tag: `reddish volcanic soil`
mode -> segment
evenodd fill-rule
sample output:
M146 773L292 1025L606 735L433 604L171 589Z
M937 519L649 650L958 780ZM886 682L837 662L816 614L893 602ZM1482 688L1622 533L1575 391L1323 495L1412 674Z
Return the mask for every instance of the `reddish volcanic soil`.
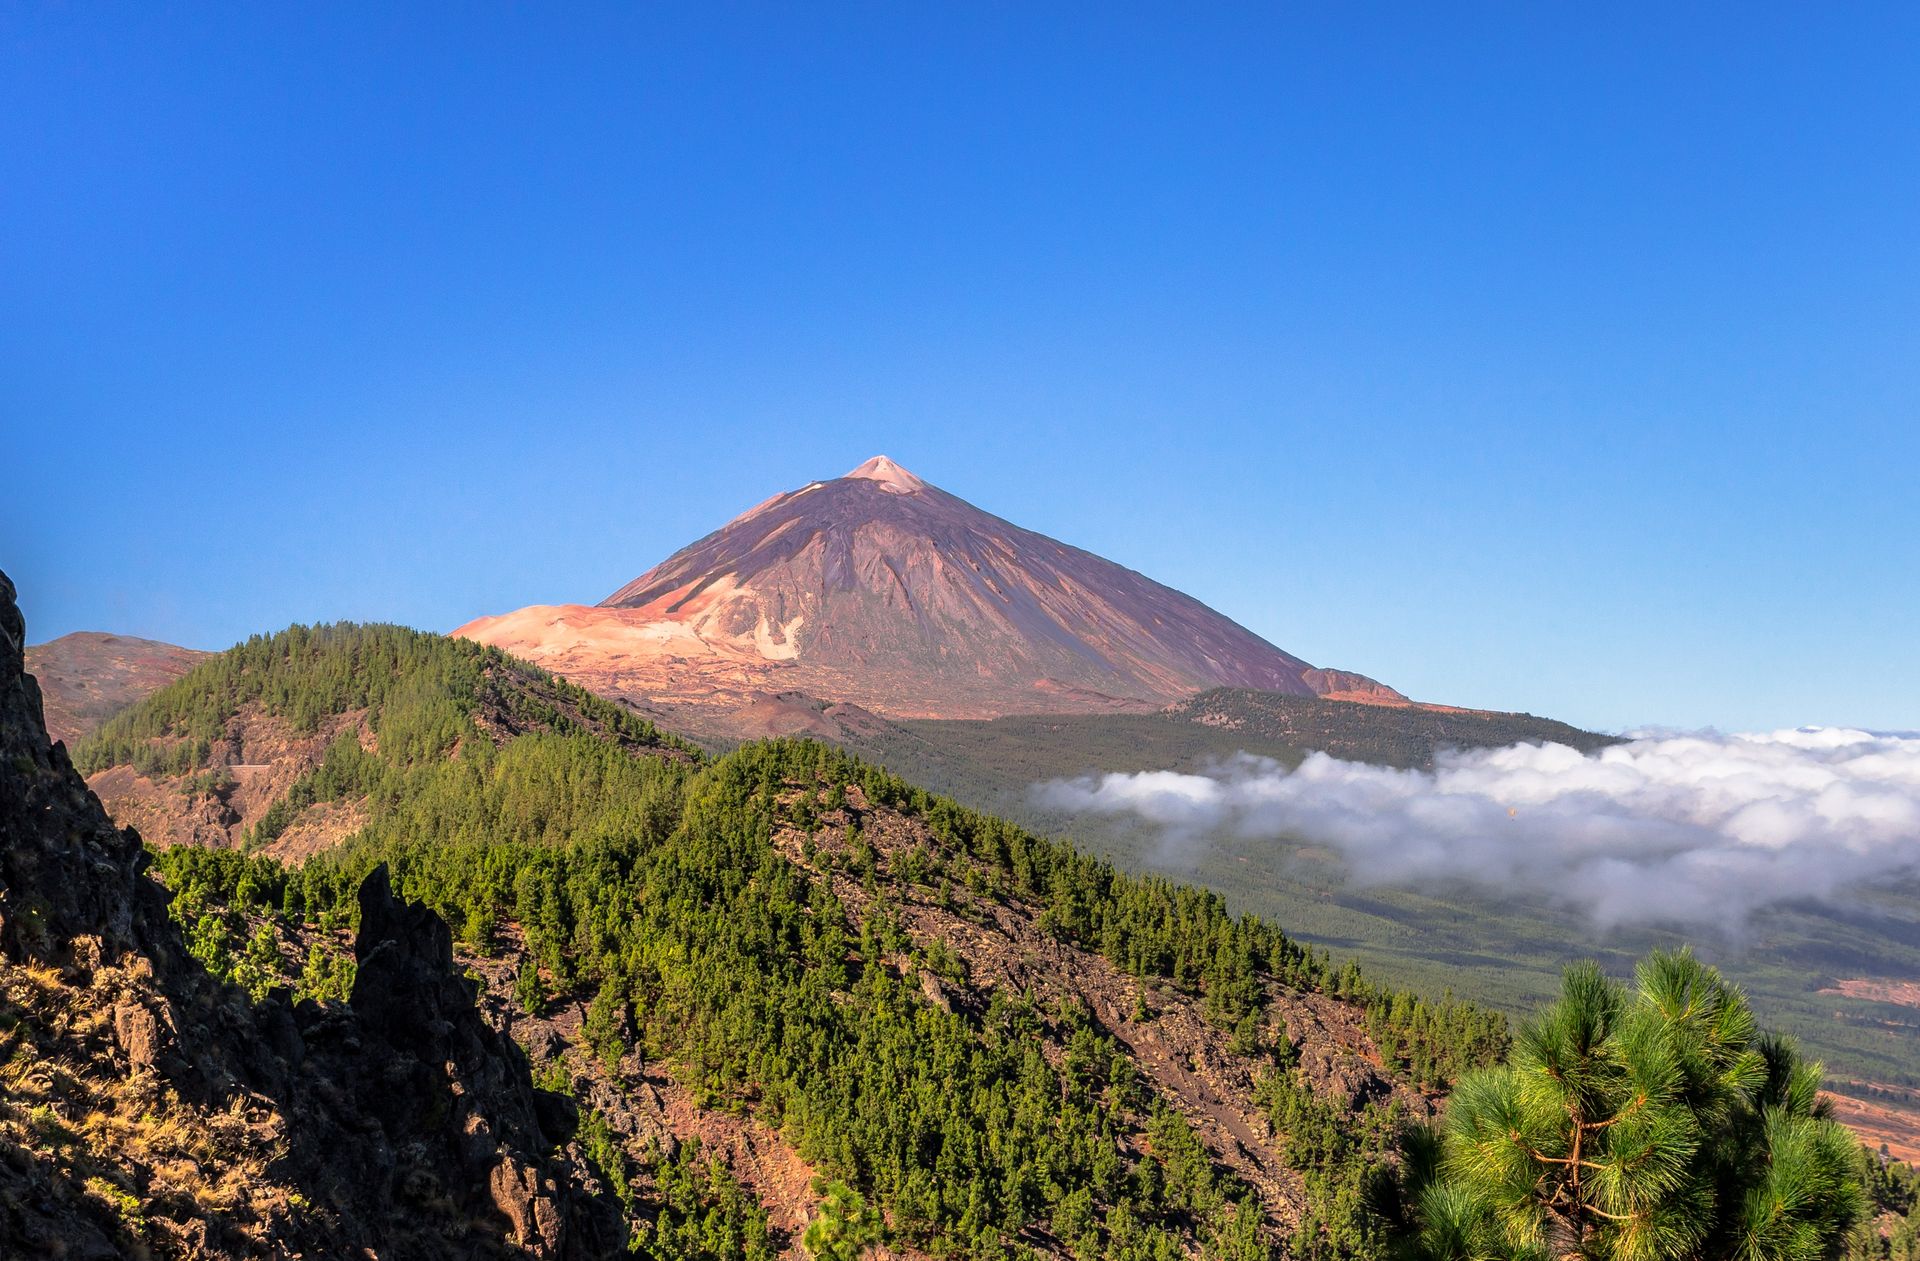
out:
M1148 710L1215 685L1405 704L1400 694L1361 675L1313 668L1197 601L1119 565L1013 525L921 480L882 456L841 477L774 497L633 580L600 605L552 604L476 620L455 632L529 659L600 692L633 699L670 714L723 715L745 735L764 726L766 698L794 692L850 703L889 717L985 718L1017 713Z
M1832 1104L1834 1117L1852 1129L1869 1148L1876 1150L1884 1143L1893 1158L1920 1166L1920 1095L1893 1087L1879 1087L1885 1094L1870 1100L1832 1092L1824 1092L1824 1097Z
M109 718L184 674L209 654L157 641L93 632L77 632L26 649L26 670L37 678L41 688L47 728L51 737L71 745Z

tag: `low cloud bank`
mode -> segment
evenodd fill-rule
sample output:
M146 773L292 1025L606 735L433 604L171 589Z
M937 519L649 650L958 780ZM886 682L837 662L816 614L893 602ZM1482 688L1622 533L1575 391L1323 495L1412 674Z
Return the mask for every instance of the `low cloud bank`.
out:
M1205 774L1153 771L1057 781L1035 786L1039 801L1054 808L1143 819L1181 848L1221 836L1249 839L1296 838L1338 851L1358 882L1406 887L1449 881L1533 894L1586 910L1599 925L1709 925L1737 932L1756 911L1804 898L1834 902L1867 882L1920 872L1920 737L1810 727L1762 734L1647 734L1589 756L1552 743L1443 754L1432 772L1394 770L1312 754L1294 771L1244 753Z

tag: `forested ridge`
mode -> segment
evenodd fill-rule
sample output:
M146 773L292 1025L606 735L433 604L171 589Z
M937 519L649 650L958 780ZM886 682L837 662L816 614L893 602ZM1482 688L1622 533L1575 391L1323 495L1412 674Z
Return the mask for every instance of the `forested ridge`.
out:
M248 705L286 721L295 731L310 732L325 718L364 710L389 762L415 762L441 756L463 735L510 736L533 730L598 733L625 747L641 747L694 756L694 747L588 691L490 647L392 625L339 623L314 626L297 625L271 635L257 635L207 661L104 724L73 751L73 761L84 775L123 763L147 773L185 774L223 764L215 749L229 738L228 724Z
M366 801L366 826L342 844L294 867L244 851L173 848L157 859L195 954L255 994L284 983L316 1002L336 1001L352 983L340 947L361 878L384 862L402 891L442 913L470 959L505 964L515 1005L530 1017L579 1010L563 1054L535 1054L552 1085L581 1095L669 1079L710 1111L746 1117L780 1135L821 1178L816 1219L827 1233L937 1256L1386 1257L1410 1211L1400 1203L1397 1149L1454 1078L1502 1060L1510 1040L1504 1017L1466 1003L1390 989L1194 887L1122 873L1108 863L929 793L828 746L794 739L751 744L711 763L617 709L516 698L519 682L546 687L543 673L504 658L385 628L336 627L252 642L248 667L190 677L116 723L83 752L98 760L217 738L221 715L252 701L314 724L327 715L287 675L317 678L329 706L367 709L373 739L337 739L285 809L349 795ZM692 1144L642 1143L590 1108L581 1141L626 1211L636 1250L649 1256L761 1257L788 1246L748 1187ZM407 687L353 682L367 661L411 675ZM1051 987L1037 952L1058 954L1080 986ZM1258 1116L1260 1129L1235 1139L1210 1110ZM1125 994L1124 1012L1084 995Z
M659 761L629 759L630 775L599 780L594 818L573 817L583 840L552 842L547 815L524 800L551 779L539 769L565 746L529 737L469 768L454 762L415 770L413 790L349 843L295 869L233 852L171 849L159 861L195 944L244 983L269 984L250 936L226 927L237 913L272 914L316 928L346 926L359 878L378 861L390 863L403 890L442 911L472 951L492 951L499 925L515 924L530 962L523 1001L540 1006L570 995L589 1002L585 1039L610 1064L636 1046L644 1059L667 1061L717 1106L745 1106L790 1137L806 1157L876 1200L903 1241L980 1257L1050 1240L1092 1255L1171 1256L1195 1241L1226 1255L1264 1256L1271 1243L1244 1188L1221 1176L1180 1119L1143 1088L1133 1067L1083 1010L1042 1010L1022 995L993 990L976 1019L928 1003L917 974L964 975L966 964L937 941L913 942L884 905L857 917L817 874L779 854L773 832L858 801L920 821L939 844L884 864L857 840L826 861L880 882L909 881L928 893L1034 901L1052 932L1103 956L1119 970L1185 991L1268 1067L1264 1101L1285 1133L1289 1160L1309 1175L1301 1252L1367 1256L1378 1241L1362 1200L1368 1160L1390 1147L1392 1120L1321 1099L1289 1076L1295 1049L1261 1022L1267 985L1327 990L1366 1002L1371 1028L1431 1079L1499 1053L1503 1022L1481 1011L1378 992L1351 969L1334 969L1269 926L1228 916L1220 899L1153 879L1139 880L990 818L962 810L823 746L793 741L751 746L698 773ZM305 993L325 999L334 970L324 949L286 963ZM680 797L677 823L657 803ZM1052 1063L1040 1042L1066 1047Z
M1260 1255L1292 1234L1304 1251L1364 1256L1378 1245L1363 1186L1399 1118L1319 1095L1296 1079L1298 1051L1269 1009L1270 992L1324 993L1357 1004L1391 1071L1430 1087L1501 1052L1505 1021L1473 1006L1388 991L1256 919L1232 917L1219 897L1156 878L1137 878L1000 820L961 808L825 746L789 740L749 746L711 765L623 711L569 694L566 711L541 698L549 676L492 652L394 629L335 626L254 639L125 714L79 752L85 766L139 760L201 770L230 716L249 703L311 728L333 714L365 709L370 739L342 735L255 833L261 841L315 800L364 799L367 825L344 844L294 868L242 852L173 848L159 858L195 952L256 992L290 981L303 996L329 1002L351 983L337 944L353 919L353 890L375 863L388 862L402 891L442 911L470 952L524 951L522 1000L533 1008L585 1002L584 1038L604 1063L659 1062L715 1106L745 1109L790 1139L812 1164L874 1202L898 1242L931 1251L992 1257L1017 1248L1151 1258L1201 1247L1226 1255ZM1299 1221L1268 1224L1250 1190L1223 1171L1086 1010L1046 1005L1005 985L982 987L979 1009L930 1001L921 976L944 974L960 993L969 964L942 940L913 940L896 910L910 888L929 903L1026 905L1045 932L1134 979L1147 1007L1159 986L1188 1000L1262 1072L1260 1106L1285 1127L1287 1162L1301 1171ZM659 1236L663 1169L624 1176L638 1233ZM909 820L922 842L883 859L858 833L882 817ZM856 909L833 893L833 874L855 873L879 895ZM816 855L782 853L775 834L819 837ZM603 1142L607 1161L648 1160Z

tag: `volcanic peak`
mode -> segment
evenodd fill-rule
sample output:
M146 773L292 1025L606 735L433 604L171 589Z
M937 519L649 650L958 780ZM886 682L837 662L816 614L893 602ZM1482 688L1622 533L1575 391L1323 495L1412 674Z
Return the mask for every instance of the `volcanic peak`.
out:
M881 489L897 494L912 494L925 488L927 483L885 455L876 455L844 475L844 479L862 479L878 483Z
M1197 601L1125 567L1001 519L917 477L887 456L876 456L843 476L775 496L646 571L596 606L539 606L472 622L455 633L503 648L607 694L627 697L656 711L744 712L789 692L860 706L887 717L963 718L1038 713L1154 709L1211 687L1228 686L1304 696L1331 694L1404 703L1399 694L1361 676L1317 669Z

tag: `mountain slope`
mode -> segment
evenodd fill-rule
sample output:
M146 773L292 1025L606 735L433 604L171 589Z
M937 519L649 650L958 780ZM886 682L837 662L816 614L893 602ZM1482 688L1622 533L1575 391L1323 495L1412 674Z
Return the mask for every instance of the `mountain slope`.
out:
M1621 739L1530 714L1425 706L1365 706L1348 703L1317 704L1295 697L1246 689L1220 688L1175 703L1161 712L1169 721L1304 750L1317 750L1342 759L1403 767L1432 768L1436 753L1443 749L1497 748L1520 743L1557 743L1588 753L1619 743Z
M998 714L1149 709L1212 686L1250 687L1300 696L1332 694L1401 702L1399 694L1359 675L1313 668L1200 603L1124 567L1003 521L877 457L842 477L774 497L642 574L597 606L539 606L470 623L455 634L499 646L607 693L710 714L741 710L767 694L793 690L899 717L990 717Z
M75 632L26 649L25 669L37 678L43 699L47 729L52 738L72 745L113 716L190 670L209 654L159 641L93 632Z
M623 786L589 795L572 841L538 841L517 824L567 792L565 775L445 774L417 787L416 817L471 820L458 835L411 826L359 837L291 869L226 851L170 850L161 865L192 907L244 903L295 939L351 910L341 897L377 862L461 928L461 958L487 979L489 1017L528 1047L541 1080L564 1081L589 1112L582 1132L623 1197L648 1257L741 1255L664 1247L660 1215L695 1138L724 1165L723 1214L746 1236L759 1229L790 1256L816 1196L811 1175L847 1179L884 1211L895 1255L1001 1256L1014 1244L1046 1256L1198 1254L1255 1258L1290 1240L1330 1257L1372 1255L1378 1232L1357 1193L1389 1158L1396 1118L1429 1114L1432 1099L1418 1088L1499 1053L1503 1022L1459 1003L1428 1005L1377 990L1259 923L1231 918L1218 898L1154 881L1138 881L993 819L968 813L816 743L755 743L686 776L680 814L626 832L605 824L634 813Z
M289 858L310 853L366 826L403 799L409 777L477 742L502 748L529 734L586 739L590 748L673 759L696 757L691 748L617 706L534 667L478 645L391 626L341 624L262 635L206 660L189 674L111 720L73 751L75 760L119 823L137 827L152 844L253 845Z
M1344 759L1404 768L1429 768L1441 748L1497 748L1521 742L1558 742L1586 752L1618 742L1615 738L1529 715L1356 703L1233 689L1214 689L1152 713L1023 715L986 720L886 720L849 706L814 706L807 732L983 810L1032 822L1031 789L1036 782L1096 773L1152 769L1197 772L1246 752L1293 766L1312 751ZM1038 825L1042 831L1057 831L1060 819Z

